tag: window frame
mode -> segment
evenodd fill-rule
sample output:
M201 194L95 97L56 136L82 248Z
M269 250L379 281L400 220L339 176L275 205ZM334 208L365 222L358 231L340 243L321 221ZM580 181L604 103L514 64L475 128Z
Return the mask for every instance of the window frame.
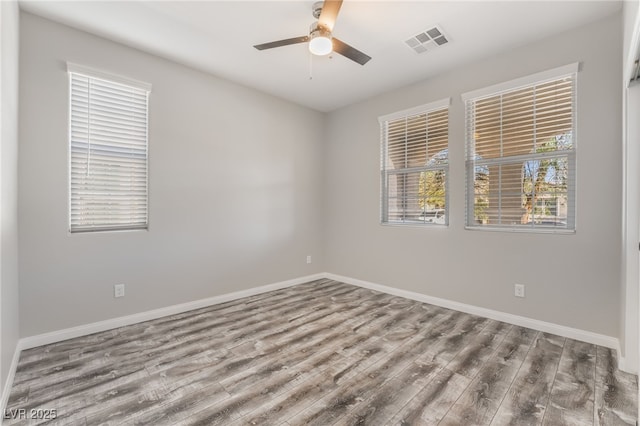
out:
M577 108L578 76L581 64L577 62L465 93L461 95L465 111L465 224L465 229L470 230L509 232L544 233L576 234L577 198ZM494 97L560 80L568 77L572 77L572 96L571 100L572 110L571 136L572 148L568 149L511 156L501 156L491 160L484 160L483 164L491 163L495 165L513 163L519 161L537 161L541 159L567 157L568 181L573 186L567 188L567 215L566 226L561 227L551 226L536 226L533 220L531 226L521 225L485 225L473 223L475 219L474 211L475 203L475 171L477 158L473 135L475 124L470 116L470 102Z
M67 165L68 179L67 210L68 216L67 231L70 235L109 232L145 231L149 229L149 101L151 89L151 84L119 75L105 72L100 70L71 62L67 62L67 70L69 86L68 91L68 112ZM144 145L144 198L145 202L144 223L132 222L120 225L109 224L107 220L97 224L85 225L74 224L73 217L74 181L72 177L73 166L72 162L73 150L73 122L74 114L72 110L74 105L72 98L74 94L72 82L73 83L74 74L94 81L98 80L114 86L126 86L131 89L141 92L146 91L144 111L144 134L145 138ZM87 109L91 101L87 100Z
M410 227L414 226L424 228L448 228L449 224L449 163L449 130L451 97L446 98L378 117L380 132L380 202L379 221L382 226L391 226ZM445 190L445 224L423 221L408 222L396 221L390 221L388 218L389 202L387 179L389 172L386 168L386 161L388 150L387 130L386 125L391 121L409 118L415 116L439 111L440 110L447 110L447 163L430 166L412 167L395 170L416 171L444 170L445 176L444 188ZM399 174L403 172L394 171L392 174ZM425 128L428 133L428 127Z

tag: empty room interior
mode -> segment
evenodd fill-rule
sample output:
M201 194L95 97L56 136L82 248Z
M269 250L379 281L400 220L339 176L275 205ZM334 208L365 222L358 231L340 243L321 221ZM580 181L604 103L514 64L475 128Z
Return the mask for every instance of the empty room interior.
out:
M640 1L268 1L4 1L0 2L0 378L2 424L17 425L637 425L640 340L640 64Z

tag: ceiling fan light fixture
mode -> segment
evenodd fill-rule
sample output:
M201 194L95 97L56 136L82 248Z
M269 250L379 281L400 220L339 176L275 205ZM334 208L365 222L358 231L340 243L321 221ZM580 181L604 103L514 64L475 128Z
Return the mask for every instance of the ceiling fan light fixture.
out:
M331 38L324 36L319 36L310 40L309 45L309 49L312 54L320 56L324 56L330 54L333 49L332 42Z
M333 52L337 53L363 66L372 58L337 38L332 38L332 32L343 0L322 0L314 3L312 9L313 16L319 21L312 23L309 29L308 35L290 38L262 44L254 45L254 49L262 50L297 44L306 43L311 54L321 56L328 55Z
M321 28L317 27L311 31L309 38L310 38L308 46L311 53L318 56L324 56L330 54L333 50L333 43L331 37L331 33Z

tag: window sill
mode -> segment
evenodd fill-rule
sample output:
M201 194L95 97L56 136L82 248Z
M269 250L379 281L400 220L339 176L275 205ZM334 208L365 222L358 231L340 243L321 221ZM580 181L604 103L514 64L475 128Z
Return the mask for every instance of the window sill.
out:
M410 222L397 222L399 223L391 222L380 222L380 225L386 227L416 228L427 229L448 229L450 225L446 224L426 223L414 222L416 223Z
M478 231L498 232L515 233L523 233L546 234L558 234L571 235L576 233L576 229L565 229L543 228L525 228L505 227L471 226L465 226L465 230Z
M93 234L91 235L102 234L123 233L142 232L140 231L148 232L148 227L143 227L145 228L139 227L141 228L123 228L101 229L87 229L70 231L70 230L67 231L68 235L84 235Z

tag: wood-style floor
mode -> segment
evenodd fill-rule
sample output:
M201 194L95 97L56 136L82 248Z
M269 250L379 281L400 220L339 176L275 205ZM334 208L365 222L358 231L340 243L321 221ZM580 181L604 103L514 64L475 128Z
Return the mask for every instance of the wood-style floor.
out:
M635 425L637 410L637 377L617 371L615 353L609 349L328 280L322 280L24 351L21 356L5 417L17 416L23 408L27 417L56 409L55 421L7 419L5 424L144 425L409 425Z

